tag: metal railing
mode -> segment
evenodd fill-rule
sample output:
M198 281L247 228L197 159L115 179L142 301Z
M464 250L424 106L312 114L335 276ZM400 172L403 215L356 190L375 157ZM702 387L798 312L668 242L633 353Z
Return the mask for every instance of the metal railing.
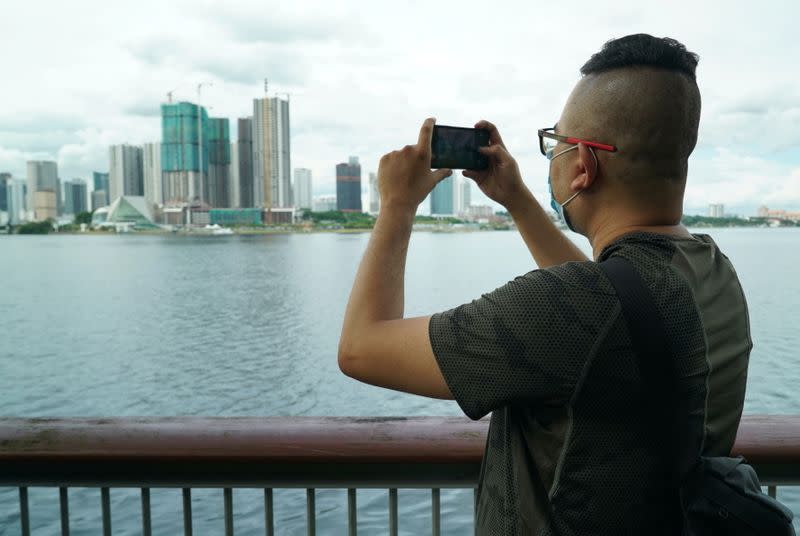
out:
M184 535L192 535L192 488L222 488L225 535L234 535L233 488L263 488L266 535L274 534L274 488L306 488L307 534L316 534L316 489L321 488L347 488L348 534L357 534L357 488L388 488L389 530L392 535L398 534L398 488L425 488L431 490L431 525L434 536L441 532L441 488L476 488L489 422L445 417L400 418L230 418L177 417L173 418L44 419L0 418L0 486L18 487L21 535L30 535L28 487L58 487L62 534L69 535L69 487L100 487L103 535L111 535L110 488L132 487L141 489L142 534L152 534L150 488L182 488ZM777 485L800 485L800 416L743 416L733 453L744 455L756 469L762 482L775 497Z

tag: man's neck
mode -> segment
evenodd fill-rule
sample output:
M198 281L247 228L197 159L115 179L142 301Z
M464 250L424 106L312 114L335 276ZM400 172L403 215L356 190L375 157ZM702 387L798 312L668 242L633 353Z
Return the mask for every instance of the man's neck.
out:
M682 224L672 225L632 225L618 225L611 227L600 228L593 236L588 238L593 249L593 257L596 261L604 248L622 236L628 234L636 232L645 232L685 238L692 236Z

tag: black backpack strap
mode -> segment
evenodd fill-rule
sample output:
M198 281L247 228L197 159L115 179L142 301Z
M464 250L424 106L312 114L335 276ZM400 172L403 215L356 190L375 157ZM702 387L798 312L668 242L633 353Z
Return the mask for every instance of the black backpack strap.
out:
M642 375L661 395L671 392L672 372L669 350L670 346L663 327L663 322L648 288L631 263L622 257L612 257L598 264L608 278L615 290L620 301L623 315L629 329L629 333Z
M651 427L654 439L664 445L666 454L675 461L671 473L677 487L685 468L680 461L682 451L678 442L681 435L676 424L678 407L674 386L674 374L669 341L666 335L662 318L646 284L630 262L626 258L615 256L597 264L615 289L621 304L622 315L625 319L638 365L645 384L650 390L650 406L655 416L660 416L662 426Z

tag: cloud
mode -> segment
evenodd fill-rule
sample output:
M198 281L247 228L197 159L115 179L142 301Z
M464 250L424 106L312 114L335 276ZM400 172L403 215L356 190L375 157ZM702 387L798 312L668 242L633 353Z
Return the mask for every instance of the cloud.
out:
M136 116L140 116L150 118L161 118L161 113L160 103L149 100L147 101L142 101L134 102L124 107L123 112L125 115Z
M296 11L287 10L287 4L272 5L265 3L248 4L240 2L227 3L225 10L219 10L219 3L207 1L195 4L186 12L189 16L201 21L213 21L214 25L224 30L228 37L242 43L303 45L316 42L366 40L371 32L368 26L364 25L356 12L349 12L342 6L334 13L327 13L314 7L304 10L299 6L295 6Z
M198 43L191 35L176 37L150 36L126 46L131 54L146 65L148 69L162 69L189 75L193 73L208 75L221 81L245 84L251 84L260 80L269 75L286 84L302 84L308 68L301 50L282 44L256 43L244 44L224 39L219 33L210 32L204 34L204 40Z
M73 131L65 130L48 130L45 126L38 132L32 131L0 132L0 146L4 146L20 154L27 153L33 153L52 156L55 155L59 148L73 139L74 137Z
M714 155L709 159L690 167L690 176L687 185L687 200L694 212L704 212L709 203L723 203L730 209L744 215L754 215L757 207L763 204L773 208L800 208L800 164L786 164L757 156L737 154L726 148L717 148Z
M58 152L57 159L59 174L63 179L78 177L87 177L85 170L108 172L109 146L120 142L113 132L91 128L78 131L76 135L77 141L63 145Z

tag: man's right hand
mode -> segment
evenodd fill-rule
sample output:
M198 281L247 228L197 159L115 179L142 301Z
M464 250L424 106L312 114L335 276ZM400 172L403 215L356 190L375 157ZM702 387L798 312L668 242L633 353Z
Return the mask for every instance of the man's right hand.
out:
M530 198L531 194L522 180L517 163L507 150L495 125L485 120L482 120L475 124L475 128L487 130L489 134L490 146L480 148L480 152L488 158L488 168L484 170L463 170L463 175L474 180L481 190L490 198L510 210L510 205Z

